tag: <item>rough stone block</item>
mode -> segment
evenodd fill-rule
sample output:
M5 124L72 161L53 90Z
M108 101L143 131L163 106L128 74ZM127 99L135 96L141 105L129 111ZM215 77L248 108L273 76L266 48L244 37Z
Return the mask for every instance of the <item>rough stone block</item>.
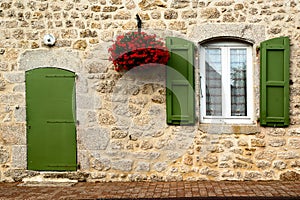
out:
M268 135L273 136L284 136L286 132L287 131L283 128L277 128L275 129L270 129L267 133Z
M171 4L171 7L177 9L185 8L189 6L190 2L190 0L173 0Z
M6 81L0 78L0 91L4 91L6 87Z
M297 149L299 149L300 147L300 139L296 138L292 138L290 139L289 139L288 143L290 147Z
M77 40L73 45L73 49L81 50L85 50L86 49L88 45L86 41L87 40Z
M285 145L286 144L286 140L284 139L272 139L268 142L269 144L269 146L276 147L280 147Z
M288 135L291 136L300 136L300 128L292 128L288 130Z
M103 128L89 128L87 129L79 129L78 132L79 144L86 148L82 150L105 150L107 147L110 140L109 133L109 132L107 129Z
M203 160L203 162L211 164L218 162L218 156L214 154L209 154L205 156Z
M246 140L242 139L241 139L239 140L238 141L238 146L248 146L248 142Z
M47 50L29 50L20 55L19 64L19 70L24 70L26 71L34 68L41 67L59 67L63 68L68 69L77 73L81 70L81 60L78 52L73 52L72 50L60 49L56 49L51 51Z
M9 67L8 68L8 63L6 62L0 62L0 71L8 71Z
M113 6L105 6L102 11L105 12L115 12L118 8L119 7Z
M203 10L201 14L201 16L207 19L215 19L220 17L220 13L217 8L207 8Z
M25 105L25 96L23 94L9 93L3 93L5 94L0 94L0 102L4 104L13 105L11 106L20 105Z
M96 89L96 91L102 93L109 93L113 92L114 87L115 85L115 81L113 80L102 80L97 84Z
M158 7L166 7L167 5L163 2L160 0L143 0L138 4L141 9L144 10L152 10L157 8Z
M124 149L124 145L122 141L112 141L109 146L110 149L115 150L123 150Z
M131 16L130 12L126 11L118 11L120 12L116 12L114 16L114 19L117 20L128 20L132 17Z
M296 167L294 168L299 167L300 167L300 160L296 160L292 162L291 163L291 167Z
M286 169L287 165L285 162L281 161L275 161L273 164L273 166L275 169L282 170Z
M22 179L26 177L27 178L39 175L40 173L36 171L33 171L21 169L10 169L4 173L4 176L9 177L11 177L14 181L18 182L22 181Z
M96 12L100 12L101 10L101 6L95 5L94 4L91 8L91 11Z
M178 12L173 10L167 10L166 12L165 10L164 17L166 19L177 19L178 17Z
M128 176L128 180L131 181L146 181L148 179L147 175L138 173L134 173L136 174L129 174Z
M151 14L152 19L156 19L156 20L161 18L161 12L159 11L153 11Z
M251 139L251 146L254 147L265 147L266 146L266 142L262 139L255 138L257 139Z
M185 19L196 18L197 16L197 12L192 10L188 10L190 11L183 11L182 14L182 18Z
M167 166L167 163L165 162L158 162L154 164L153 169L158 172L162 172L162 171L166 170Z
M290 171L280 174L280 180L285 181L299 181L300 179L300 173L298 173L294 171Z
M82 150L78 150L77 152L78 156L77 157L80 170L89 170L90 168L89 158L88 151Z
M193 157L190 155L186 155L185 157L184 155L183 162L186 166L187 165L192 166L193 164Z
M233 168L238 169L248 169L252 167L248 167L250 166L246 163L239 162L235 161L233 161Z
M25 145L13 145L12 148L12 167L22 169L26 169L27 167L27 146Z
M247 180L258 180L262 178L262 174L260 172L256 172L246 171L245 174L244 179Z
M135 4L134 0L126 0L126 1L125 5L127 9L131 10L135 8L136 8L136 4Z
M131 171L132 169L133 164L133 160L123 159L125 160L112 161L112 169L123 171Z
M105 170L106 171L110 169L111 167L111 163L110 159L106 158L99 158L95 159L92 163L91 167L94 169L98 170L99 171Z
M10 124L6 125L1 125L0 128L0 137L2 140L4 144L15 145L26 145L26 131L25 124Z
M87 92L89 91L87 77L82 75L83 76L78 77L76 84L76 95L83 94L89 93Z
M88 73L105 73L103 72L107 71L108 65L109 65L108 61L99 61L97 57L97 61L93 59L89 60L88 61L84 63L85 68L87 69Z
M103 125L111 125L115 124L115 123L117 120L115 116L114 115L104 111L105 112L101 111L100 112L99 117L98 119L100 124Z
M128 130L127 130L123 128L124 129L117 127L113 127L111 133L111 137L114 139L122 139L128 136Z
M214 170L208 167L205 167L200 170L200 174L214 177L218 177L220 173L221 172L219 172L216 170Z
M135 170L139 172L149 172L150 170L150 164L147 162L138 162Z
M77 94L76 97L76 108L81 109L86 109L93 110L95 109L95 105L94 100L95 102L94 98L96 94L94 95L89 94L87 95L83 95Z
M218 1L214 4L217 6L229 6L233 4L234 4L235 1L231 0L228 1L228 0L224 1Z
M76 112L77 112L76 117L77 115L77 121L79 122L79 126L82 127L97 127L98 125L97 117L97 113L93 110L87 110L77 109Z
M152 160L156 159L160 157L160 153L156 152L148 152L145 151L141 152L136 152L132 153L133 157L137 158L138 159Z
M288 159L296 159L300 157L298 152L294 151L288 151L286 152L278 152L278 158L287 160Z
M4 146L0 146L0 164L6 164L8 161L10 156L9 155L10 153L8 149L6 149L8 148Z
M264 179L270 180L274 180L275 174L276 173L272 170L268 170L270 171L264 171L263 174Z
M161 95L156 95L151 98L152 102L160 104L165 103L165 96Z
M218 167L221 168L230 168L230 165L227 163L223 162L221 163L220 163Z
M251 158L239 156L236 156L236 159L250 164L253 164L253 162Z
M173 21L175 22L171 22L169 25L169 28L172 30L178 30L176 31L186 30L187 26L186 28L186 25L184 21Z
M152 149L153 147L153 145L151 141L145 140L143 142L142 140L141 146L140 144L141 149L146 150Z
M16 106L14 113L14 117L16 121L17 122L26 122L26 109L27 108L23 107Z
M25 83L20 83L22 84L15 84L14 88L13 89L14 93L15 92L25 93L25 89L26 91L25 87ZM0 81L0 92L1 90L1 79Z
M234 172L230 170L225 170L227 171L223 172L221 176L225 178L233 178L235 174Z
M272 150L264 150L266 151L261 151L256 154L255 157L256 159L261 160L266 160L271 161L275 159L277 155L277 152Z
M269 161L265 160L259 160L259 162L258 160L256 164L258 168L265 169L271 166L271 163Z

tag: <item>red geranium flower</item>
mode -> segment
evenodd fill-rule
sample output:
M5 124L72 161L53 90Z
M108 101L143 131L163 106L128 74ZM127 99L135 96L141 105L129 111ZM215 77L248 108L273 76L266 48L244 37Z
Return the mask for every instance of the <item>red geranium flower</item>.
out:
M152 64L146 66L155 66L155 63L160 64L167 64L170 57L170 55L162 40L156 39L156 35L149 35L143 32L128 32L128 33L118 36L116 40L112 46L108 50L110 54L110 61L112 61L115 66L115 71L126 71L131 69L135 67L142 66L148 64Z

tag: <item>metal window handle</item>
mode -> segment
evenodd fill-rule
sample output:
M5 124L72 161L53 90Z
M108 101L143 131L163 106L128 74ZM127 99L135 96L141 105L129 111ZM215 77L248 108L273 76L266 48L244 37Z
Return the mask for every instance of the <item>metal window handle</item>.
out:
M202 83L201 79L202 81L202 76L200 76L200 93L200 97L203 98L202 88L202 84L201 83Z

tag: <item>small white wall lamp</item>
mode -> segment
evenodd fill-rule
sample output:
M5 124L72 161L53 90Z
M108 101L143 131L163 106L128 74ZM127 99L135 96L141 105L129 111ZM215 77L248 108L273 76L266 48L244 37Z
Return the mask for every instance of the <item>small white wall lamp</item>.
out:
M54 36L51 34L46 34L43 39L44 44L49 46L53 46L56 40Z

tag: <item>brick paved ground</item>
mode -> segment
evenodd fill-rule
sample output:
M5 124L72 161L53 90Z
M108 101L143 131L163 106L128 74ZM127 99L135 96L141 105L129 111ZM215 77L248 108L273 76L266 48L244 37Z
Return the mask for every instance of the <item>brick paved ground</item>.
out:
M158 198L167 198L192 199L218 199L224 197L223 199L232 199L236 197L235 199L275 199L300 199L300 181L291 182L287 181L281 182L277 181L261 182L253 182L247 181L243 182L231 181L214 182L208 181L203 181L201 182L141 182L119 183L78 183L72 186L68 187L67 186L61 187L56 186L54 187L37 186L33 187L23 186L17 186L21 183L0 183L0 199L20 199L24 200L29 199L78 199L94 199L117 198L125 198L129 199L142 198L149 198L153 199Z

